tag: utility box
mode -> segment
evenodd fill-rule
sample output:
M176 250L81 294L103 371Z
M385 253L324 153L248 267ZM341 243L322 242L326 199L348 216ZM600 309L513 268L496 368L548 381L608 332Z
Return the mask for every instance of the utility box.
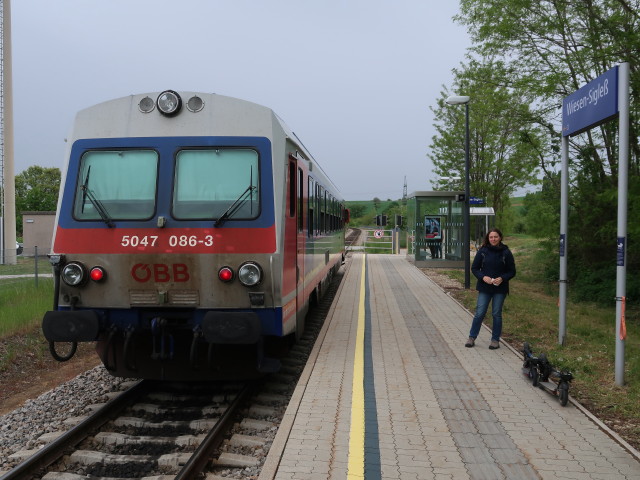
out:
M23 218L23 256L35 256L37 246L37 255L45 255L50 253L55 222L55 218L56 212L22 212Z

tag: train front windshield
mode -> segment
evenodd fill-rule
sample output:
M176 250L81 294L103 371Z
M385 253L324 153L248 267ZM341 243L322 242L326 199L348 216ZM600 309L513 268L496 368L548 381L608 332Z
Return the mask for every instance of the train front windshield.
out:
M259 172L259 153L251 148L218 148L179 150L176 155L172 199L172 216L179 220L215 220L219 226L226 220L254 220L260 215ZM75 219L83 221L103 221L111 225L114 220L150 220L156 210L159 161L158 151L145 149L128 149L123 150L89 150L82 155L76 189L73 213Z
M145 220L154 216L158 169L158 152L151 150L97 150L86 152L82 157L74 204L74 217L79 220Z
M177 154L173 202L173 216L178 219L216 219L229 218L247 220L257 218L260 212L258 153L252 149L216 148L218 149L188 150L181 151Z

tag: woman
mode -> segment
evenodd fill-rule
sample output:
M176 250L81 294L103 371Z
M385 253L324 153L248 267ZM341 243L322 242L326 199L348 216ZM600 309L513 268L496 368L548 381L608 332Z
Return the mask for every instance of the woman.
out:
M473 274L478 280L476 287L478 295L476 311L465 347L474 347L479 332L490 302L492 303L493 328L491 341L489 349L498 349L500 345L499 341L502 329L502 309L505 298L509 291L509 282L516 274L515 261L513 255L507 246L502 243L503 235L499 229L495 228L488 232L481 247L476 255L471 268Z

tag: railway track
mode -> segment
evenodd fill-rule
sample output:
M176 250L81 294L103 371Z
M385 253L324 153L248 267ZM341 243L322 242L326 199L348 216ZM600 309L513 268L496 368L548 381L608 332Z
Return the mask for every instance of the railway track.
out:
M256 478L267 454L295 387L323 323L343 274L342 268L334 278L326 294L309 313L304 335L281 360L282 366L280 372L268 376L256 383L244 384L221 382L207 384L140 381L103 405L89 407L93 412L74 427L40 448L35 454L2 476L0 480L27 480L33 478L48 480L120 479L137 478L158 480L202 478L203 471L211 478L226 476L234 478Z
M362 233L361 229L357 228L349 228L346 235L345 239L345 243L347 250L356 245L360 245L360 237Z
M85 419L1 478L7 480L37 478L66 480L88 478L140 478L163 475L185 480L196 477L208 462L213 452L222 442L240 408L251 392L252 385L215 385L165 384L142 381L103 405Z

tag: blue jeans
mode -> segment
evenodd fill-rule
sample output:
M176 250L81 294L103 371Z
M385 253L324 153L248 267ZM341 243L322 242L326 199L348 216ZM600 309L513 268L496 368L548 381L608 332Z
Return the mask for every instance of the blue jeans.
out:
M477 300L476 311L472 324L469 336L474 339L478 336L484 318L488 310L489 302L492 302L492 315L493 319L492 336L491 340L499 341L502 329L502 309L506 296L504 293L489 293L479 292Z

